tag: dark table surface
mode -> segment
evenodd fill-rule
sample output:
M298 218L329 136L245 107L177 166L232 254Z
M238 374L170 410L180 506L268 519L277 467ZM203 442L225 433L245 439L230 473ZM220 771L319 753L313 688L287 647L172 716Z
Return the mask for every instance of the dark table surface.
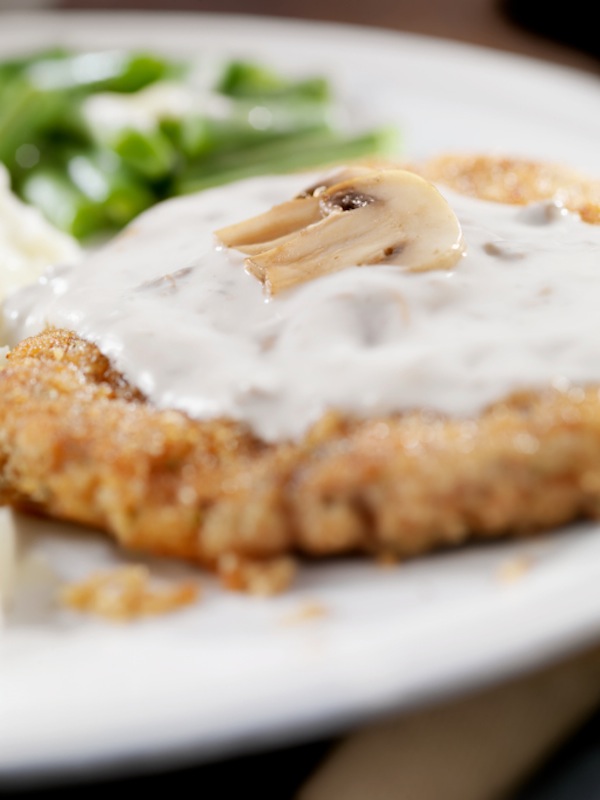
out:
M288 0L47 0L55 7L67 9L83 8L106 9L150 9L229 13L243 13L333 21L380 27L442 37L523 54L586 70L599 71L600 46L593 21L595 4L585 0L572 0L567 4L554 5L543 0L386 0L371 0L367 3L356 0L305 0L301 2Z

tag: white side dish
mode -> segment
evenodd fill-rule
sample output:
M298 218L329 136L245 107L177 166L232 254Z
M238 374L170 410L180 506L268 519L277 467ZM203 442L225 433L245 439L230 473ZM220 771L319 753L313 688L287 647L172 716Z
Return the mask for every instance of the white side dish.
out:
M59 263L75 263L80 257L82 252L77 243L70 237L52 226L38 210L21 202L11 191L8 172L0 162L0 300L15 290L36 280L47 265Z

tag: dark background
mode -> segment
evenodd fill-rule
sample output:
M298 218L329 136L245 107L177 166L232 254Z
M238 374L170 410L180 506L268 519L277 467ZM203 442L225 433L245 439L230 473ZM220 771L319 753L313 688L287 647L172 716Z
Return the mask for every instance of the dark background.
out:
M594 15L597 4L591 0L571 0L567 3L553 3L548 0L367 0L301 0L171 0L54 0L53 5L60 8L121 9L150 9L229 13L243 13L322 20L376 26L454 39L532 56L583 69L600 72L600 44Z

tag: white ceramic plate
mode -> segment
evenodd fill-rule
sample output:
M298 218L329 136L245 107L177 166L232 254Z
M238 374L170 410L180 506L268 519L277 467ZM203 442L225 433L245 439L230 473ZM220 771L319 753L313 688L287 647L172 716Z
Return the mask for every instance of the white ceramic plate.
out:
M338 731L382 713L395 712L486 681L497 680L580 646L600 635L600 532L595 525L581 525L529 542L496 544L440 554L387 570L365 562L346 561L305 566L295 587L282 598L263 600L224 594L208 576L202 576L204 598L198 605L173 615L121 627L59 611L50 602L55 583L125 559L101 537L57 525L17 520L30 564L41 563L54 574L24 582L8 624L0 635L0 778L48 778L103 770L152 768L188 759L201 760ZM391 120L403 130L403 154L416 157L448 149L496 151L558 160L600 174L600 88L595 78L530 60L432 39L349 27L235 17L205 16L89 15L0 17L0 55L57 43L86 48L145 46L206 59L217 56L252 56L290 71L328 73L351 113L363 126ZM154 562L154 569L165 574L190 573L184 567ZM324 609L322 616L302 615L308 603ZM521 572L518 581L504 578Z

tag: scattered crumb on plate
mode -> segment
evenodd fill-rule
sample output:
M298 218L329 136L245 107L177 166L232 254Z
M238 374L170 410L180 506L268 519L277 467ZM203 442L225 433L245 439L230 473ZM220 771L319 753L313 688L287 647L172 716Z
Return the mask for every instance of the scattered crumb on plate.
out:
M500 582L506 584L512 584L522 579L531 569L533 565L531 558L524 556L517 556L502 563L498 569L497 576Z
M298 608L285 615L282 621L284 625L292 625L310 621L328 616L330 612L325 605L317 601L305 601Z
M153 586L149 569L142 565L129 565L102 572L97 572L79 582L69 584L61 589L60 596L62 604L74 610L117 621L126 621L145 616L164 614L196 602L200 595L200 587L196 582L185 581L169 586Z
M288 556L259 560L244 558L232 553L227 553L218 561L218 573L224 586L230 590L245 592L253 595L264 596L271 596L284 592L291 584L294 578L297 567L295 560Z

